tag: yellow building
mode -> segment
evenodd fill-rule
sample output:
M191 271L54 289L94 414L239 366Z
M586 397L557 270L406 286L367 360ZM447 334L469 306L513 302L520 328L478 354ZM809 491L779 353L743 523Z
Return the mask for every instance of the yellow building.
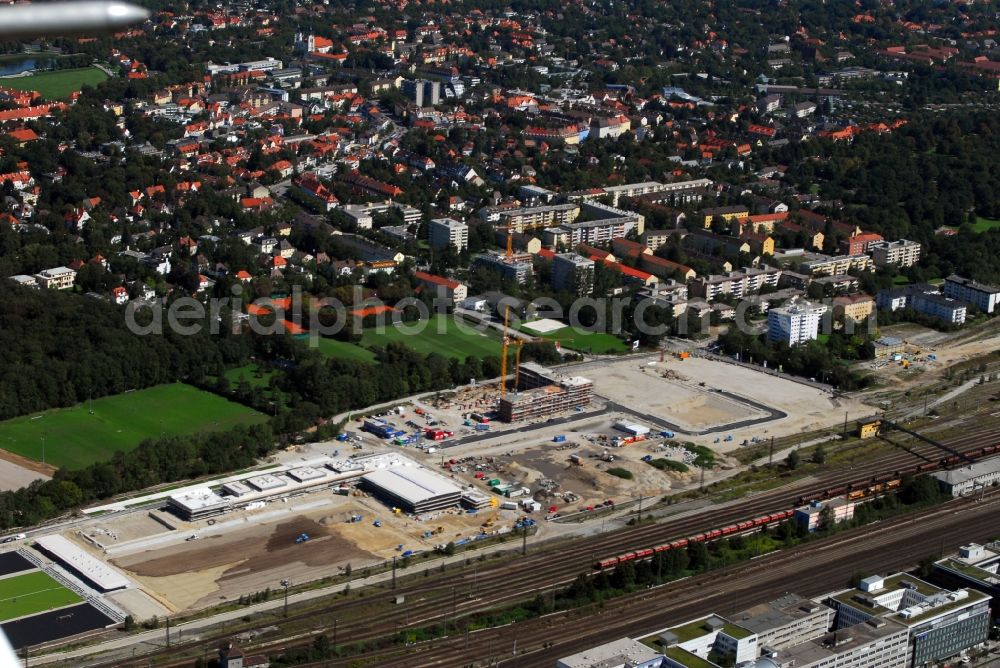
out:
M877 435L880 429L881 421L876 419L871 420L861 420L857 421L857 435L863 439L871 438Z
M868 318L875 310L875 301L870 295L864 294L840 296L834 298L833 303L835 319L842 320L851 320L855 322L861 322Z

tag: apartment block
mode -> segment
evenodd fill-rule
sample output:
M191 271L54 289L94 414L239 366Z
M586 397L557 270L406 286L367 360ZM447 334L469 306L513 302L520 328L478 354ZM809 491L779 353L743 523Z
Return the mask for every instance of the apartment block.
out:
M903 267L915 265L919 260L921 252L921 244L918 242L902 239L895 241L880 241L870 244L867 250L871 253L874 264L879 267L892 265Z
M993 313L1000 301L1000 287L991 286L955 275L952 275L946 278L944 286L944 295L950 298L960 300L973 305L982 312Z
M791 346L817 338L820 322L827 309L825 305L803 302L796 302L785 306L772 308L768 312L768 338L773 341L782 341Z
M454 280L420 271L415 271L414 276L423 288L430 291L435 296L439 295L451 301L456 304L463 302L468 296L468 287L464 284Z
M800 266L800 272L815 276L829 275L827 276L846 274L852 271L859 272L870 270L873 265L871 257L863 254L855 255L833 256L820 256L816 259L803 262Z
M530 254L516 254L510 258L506 258L504 254L496 252L487 252L476 256L473 262L473 266L480 266L499 273L506 278L513 280L520 284L524 283L533 272L533 267Z
M858 294L854 295L846 295L833 298L833 314L835 319L846 321L852 321L856 323L866 320L875 310L875 301L872 296L865 294Z
M728 294L737 298L741 298L757 292L765 285L777 287L781 274L781 270L765 266L759 267L745 267L739 271L732 271L722 275L711 275L706 277L696 278L691 282L690 288L692 296L702 297L710 301L724 294Z
M515 232L522 233L528 230L540 229L574 222L580 214L580 206L572 203L566 204L560 204L521 208L500 211L497 216L498 227L505 229L511 229Z
M699 213L701 217L704 228L709 228L714 221L721 220L728 222L749 217L749 211L747 207L742 205L730 205L732 206L715 207L703 209Z
M590 295L593 289L595 269L594 261L574 253L557 254L553 259L552 276L552 284L554 289L571 293L579 296Z
M451 218L438 218L430 220L428 225L429 243L432 248L444 248L450 246L454 247L459 253L468 247L469 227L464 223Z

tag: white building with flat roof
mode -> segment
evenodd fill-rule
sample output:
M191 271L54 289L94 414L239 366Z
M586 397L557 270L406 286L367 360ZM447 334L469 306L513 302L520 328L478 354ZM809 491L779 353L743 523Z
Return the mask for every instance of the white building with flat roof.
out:
M783 341L791 346L817 338L820 322L827 309L825 305L808 302L796 302L785 306L772 308L768 312L768 338L773 341Z
M986 313L993 313L1000 302L1000 287L992 286L955 275L951 275L946 278L944 286L944 296L969 303Z
M429 243L432 248L444 248L452 245L459 253L468 247L469 232L468 225L460 221L450 218L438 218L430 220L428 225Z
M230 501L214 492L209 488L205 487L172 495L168 499L168 508L183 519L190 521L194 521L219 514L223 512L230 507Z
M131 585L131 581L116 569L104 562L92 556L61 535L54 534L41 537L35 540L35 545L50 555L60 563L79 575L102 591L111 591L126 588Z
M591 648L579 653L559 659L556 664L557 668L660 668L664 656L641 642L628 638L623 638Z
M415 466L399 466L374 471L361 477L361 484L371 490L386 501L410 513L422 513L454 506L460 503L462 490L448 479L423 467Z
M77 272L65 266L55 267L56 268L45 269L36 274L35 278L38 284L47 289L58 289L60 290L72 288Z

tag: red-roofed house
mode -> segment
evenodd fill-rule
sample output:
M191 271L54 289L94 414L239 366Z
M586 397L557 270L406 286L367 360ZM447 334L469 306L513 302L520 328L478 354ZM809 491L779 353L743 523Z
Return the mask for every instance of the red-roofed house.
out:
M858 255L867 252L870 245L883 240L882 235L872 232L861 232L863 233L853 235L842 241L840 245L842 252L848 255Z
M431 290L436 294L442 294L457 304L465 300L468 295L468 287L457 281L439 276L420 271L415 271L414 275L421 287Z

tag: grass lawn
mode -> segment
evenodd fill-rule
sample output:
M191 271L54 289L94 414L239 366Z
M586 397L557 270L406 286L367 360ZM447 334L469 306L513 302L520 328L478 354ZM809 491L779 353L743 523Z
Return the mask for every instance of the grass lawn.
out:
M630 349L626 342L613 335L600 332L593 332L568 326L545 334L538 335L545 339L559 342L561 346L577 351L597 354L626 352Z
M78 91L85 85L93 86L105 81L108 77L103 71L95 67L49 71L45 71L24 77L0 78L0 85L17 90L36 90L46 99L55 100L68 98L71 93Z
M1000 220L980 217L977 217L977 222L973 226L973 230L978 233L988 231L993 228L1000 227Z
M52 410L0 422L0 448L40 461L44 436L45 462L57 467L80 468L95 462L109 459L114 452L132 450L145 438L166 435L180 435L201 432L226 430L237 424L262 423L268 418L259 412L188 385L175 383L93 400L92 408L86 403L69 408Z
M893 285L897 286L901 286L909 284L909 280L907 276L903 275L897 275L893 277Z
M270 380L275 374L276 370L261 371L257 365L252 363L241 367L238 367L227 370L224 375L234 388L241 380L245 380L253 388L259 387L268 388Z
M326 357L356 360L363 362L375 362L375 354L371 351L361 346L346 342L324 337L317 338L317 347ZM309 344L308 336L304 340L308 346Z
M36 571L22 575L0 579L0 622L38 613L83 601L77 594L64 587L51 577L42 571Z
M420 353L427 354L432 352L462 360L471 355L479 357L500 356L500 334L491 328L483 333L472 331L472 325L466 325L466 331L460 331L451 316L436 314L424 323L402 323L400 329L389 325L380 333L373 329L366 330L360 343L364 347L379 347L391 342L400 342ZM424 325L418 333L407 332L403 329L416 330L418 324Z

